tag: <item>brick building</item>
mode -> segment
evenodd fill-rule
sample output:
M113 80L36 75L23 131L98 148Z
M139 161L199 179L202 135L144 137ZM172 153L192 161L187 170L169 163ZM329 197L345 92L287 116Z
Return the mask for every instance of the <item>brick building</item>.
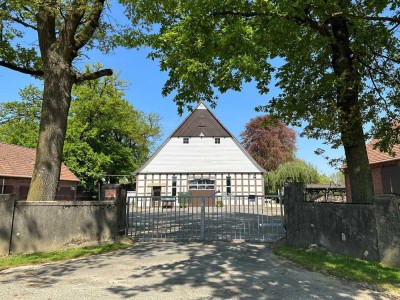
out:
M400 145L396 145L393 147L394 157L387 153L382 152L377 149L372 149L377 140L373 138L366 146L373 182L375 193L376 195L389 194L400 194ZM350 184L348 175L346 175L345 178L346 183L347 199L348 202L351 202Z
M26 200L33 171L35 162L36 150L15 145L0 143L0 194L13 194L17 200ZM57 191L56 200L76 200L76 191L79 179L62 163L60 179Z

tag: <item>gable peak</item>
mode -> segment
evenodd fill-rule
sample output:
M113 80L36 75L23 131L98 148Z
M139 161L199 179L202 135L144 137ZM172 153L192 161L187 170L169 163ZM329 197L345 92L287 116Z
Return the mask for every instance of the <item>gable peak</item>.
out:
M202 110L206 110L207 109L205 105L201 102L200 103L196 109Z

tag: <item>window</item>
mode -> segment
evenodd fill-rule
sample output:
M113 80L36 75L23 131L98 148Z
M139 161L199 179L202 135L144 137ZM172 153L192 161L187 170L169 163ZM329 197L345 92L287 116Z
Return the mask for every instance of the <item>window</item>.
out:
M189 144L189 138L188 137L184 137L183 140L183 144Z
M215 139L215 144L220 144L220 138L218 137L216 138Z
M177 178L178 177L174 176L172 178L172 196L176 196L177 184Z
M227 194L231 194L231 176L227 176L226 179L226 192Z
M189 181L189 190L214 190L214 180L204 179L195 179Z

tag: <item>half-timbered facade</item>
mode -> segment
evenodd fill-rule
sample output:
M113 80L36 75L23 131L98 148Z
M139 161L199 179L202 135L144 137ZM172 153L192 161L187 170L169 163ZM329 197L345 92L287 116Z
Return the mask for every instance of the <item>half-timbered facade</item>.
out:
M248 196L247 198L264 195L264 176L265 170L257 164L235 138L221 123L204 104L200 103L198 107L194 110L159 148L151 158L136 172L137 196L177 196L183 192L195 196L226 195Z

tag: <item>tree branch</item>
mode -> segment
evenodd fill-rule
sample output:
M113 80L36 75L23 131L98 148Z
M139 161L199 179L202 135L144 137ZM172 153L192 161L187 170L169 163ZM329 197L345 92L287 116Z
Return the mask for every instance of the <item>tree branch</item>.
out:
M52 44L56 42L56 20L55 16L51 10L56 8L56 0L47 0L41 2L44 2L40 4L38 11L36 15L37 27L40 52L43 54L48 52L47 51L51 46Z
M104 8L104 4L105 0L98 0L93 4L93 9L89 16L87 21L83 25L84 27L80 33L79 33L75 39L75 51L77 52L84 46L85 46L92 37L96 29L98 28L100 19L102 13Z
M244 12L236 11L232 10L234 11L228 11L214 12L210 15L215 16L235 16L248 17L267 16L271 16L271 14L263 12Z
M305 19L298 16L285 16L279 15L284 18L293 20L299 24L308 24L311 28L316 30L323 36L327 37L331 36L329 30L324 22L318 22L311 18L308 14L307 10L305 10L306 15ZM257 12L253 11L249 12L244 12L232 10L233 11L228 11L214 12L210 15L215 16L237 16L249 18L256 17L264 17L279 16L278 14L272 14L268 12Z
M71 9L67 11L65 16L60 8L60 13L64 20L64 23L60 30L60 34L61 44L65 45L63 50L64 54L63 54L66 58L70 58L72 54L76 58L77 52L75 49L75 35L80 24L84 16L85 10L82 6L83 4L79 1L74 0L71 5Z
M21 67L14 64L3 61L0 61L0 66L2 66L12 70L17 71L21 73L27 74L29 75L36 76L40 77L44 75L44 74L43 70L38 70Z
M37 27L34 26L26 22L21 19L14 17L10 16L9 19L19 24L24 26L25 27L30 28L36 31L37 31Z
M304 9L305 16L304 18L298 17L300 16L294 16L294 20L299 24L305 24L309 25L312 29L316 30L322 36L326 37L330 37L331 33L327 25L326 26L326 21L324 22L319 22L315 20L310 16L308 7Z
M400 60L395 58L390 57L384 54L379 53L373 50L373 48L367 44L367 46L370 50L371 52L374 56L378 56L391 61L397 64L400 64Z
M111 76L113 73L112 69L103 69L98 71L90 73L79 73L75 75L76 81L76 83L78 83L89 80L94 80L104 76Z
M388 22L399 23L400 25L400 18L398 17L390 17L370 16L365 16L353 14L352 13L338 12L339 13L335 13L330 17L345 17L358 19L362 19L372 21L381 21Z

